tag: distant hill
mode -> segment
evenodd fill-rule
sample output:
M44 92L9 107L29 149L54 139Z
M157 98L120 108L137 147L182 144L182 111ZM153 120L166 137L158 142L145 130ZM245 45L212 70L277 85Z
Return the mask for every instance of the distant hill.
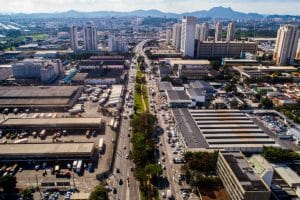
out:
M212 18L239 19L256 19L268 17L268 15L264 15L256 13L244 13L236 11L229 7L230 8L221 7L215 7L208 10L204 10L192 12L180 13L182 14L163 12L155 9L149 10L137 10L129 12L104 11L87 12L83 12L72 10L66 12L48 13L36 13L28 14L20 13L5 15L0 16L7 16L19 18L88 18L111 17L128 17L132 16L141 17L149 17L147 16L156 17L179 18L183 16L194 16L200 18ZM300 16L282 16L285 17L290 17L288 18L294 17L298 18ZM272 15L271 19L275 17L280 17L280 15Z

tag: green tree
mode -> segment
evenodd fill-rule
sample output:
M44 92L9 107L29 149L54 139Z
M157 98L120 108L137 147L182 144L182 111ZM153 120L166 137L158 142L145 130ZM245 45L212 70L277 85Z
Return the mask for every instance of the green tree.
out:
M99 185L93 190L95 191L92 191L90 195L89 200L106 200L110 199L108 197L108 192L104 187L103 185Z
M17 182L16 178L15 176L7 175L6 176L2 176L0 180L0 186L4 191L5 192L10 192L14 190L15 190Z
M162 174L162 169L160 165L156 164L149 164L145 166L145 171L148 175L149 177L150 175L150 178L157 176L161 174Z
M34 190L33 188L27 188L25 189L20 193L24 200L33 200L33 194L31 194L35 191Z
M267 98L262 98L260 103L261 103L262 106L266 109L272 109L274 106L273 101L272 103L272 99L271 101L270 99L266 97Z

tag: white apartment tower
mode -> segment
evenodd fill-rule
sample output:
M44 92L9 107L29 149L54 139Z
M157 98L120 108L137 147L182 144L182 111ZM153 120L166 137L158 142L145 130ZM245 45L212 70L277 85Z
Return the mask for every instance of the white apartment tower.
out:
M70 39L71 49L75 52L77 51L78 47L78 39L77 30L77 26L71 26L70 31Z
M226 40L227 42L230 41L234 41L235 33L235 24L232 22L231 21L228 25L227 30L227 36Z
M171 43L172 35L172 30L171 29L167 29L166 32L166 43L169 44Z
M98 50L97 46L97 42L96 35L97 37L96 29L92 24L88 23L86 27L84 29L84 40L85 50L88 51L96 51Z
M217 24L216 22L215 29L215 41L222 41L222 25L219 21Z
M174 23L173 28L172 41L172 45L178 50L180 49L181 41L181 24L177 24L179 23L175 24Z
M300 39L299 37L298 44L297 51L295 59L299 61L300 59Z
M198 40L200 39L200 35L202 27L202 25L200 24L196 24L195 33L195 39Z
M195 30L196 26L197 18L189 16L186 16L182 18L182 22L181 39L181 51L183 56L192 57L194 57L195 43Z
M299 26L291 25L284 25L279 28L277 35L276 45L275 46L273 58L277 65L286 65L293 64L296 57L297 47L299 50L299 45L300 31L298 27Z
M201 26L201 28L199 40L202 41L207 41L209 33L209 27L208 23L203 23Z
M113 35L109 35L108 38L108 51L111 52L115 51L115 36Z

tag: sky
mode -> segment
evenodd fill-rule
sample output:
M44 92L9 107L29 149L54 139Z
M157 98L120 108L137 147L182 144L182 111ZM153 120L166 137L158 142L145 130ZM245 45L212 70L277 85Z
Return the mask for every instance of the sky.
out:
M262 14L281 14L300 15L300 0L0 0L0 13L14 13L21 12L26 13L49 12L59 12L71 10L84 11L130 11L140 9L157 9L163 11L180 13L201 10L208 10L213 7L218 6L230 7L236 11L247 12L256 12Z

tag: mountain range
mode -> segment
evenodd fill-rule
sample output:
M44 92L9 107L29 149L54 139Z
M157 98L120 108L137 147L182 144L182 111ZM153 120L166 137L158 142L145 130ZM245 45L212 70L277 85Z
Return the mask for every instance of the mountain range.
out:
M215 7L208 10L204 10L192 12L180 13L182 14L167 12L163 12L155 9L149 10L138 10L127 12L105 11L83 12L72 10L64 12L50 13L34 13L30 14L18 13L7 15L1 15L4 16L8 16L20 18L88 18L111 17L128 17L132 16L139 17L160 17L175 18L179 18L183 16L194 16L200 18L216 18L235 19L233 20L242 19L256 19L268 17L272 18L271 14L270 16L256 13L246 13L235 11L229 7L227 8L219 6L221 7ZM293 17L300 18L300 16L289 16L285 15L284 18L289 18ZM274 17L282 17L279 15L274 15Z

